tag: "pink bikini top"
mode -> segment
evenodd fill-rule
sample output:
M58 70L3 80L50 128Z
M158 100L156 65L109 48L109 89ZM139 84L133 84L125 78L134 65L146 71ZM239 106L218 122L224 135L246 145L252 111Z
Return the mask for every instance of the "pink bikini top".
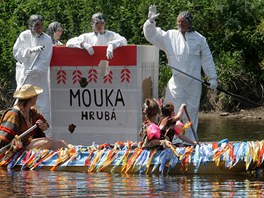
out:
M161 133L160 128L154 123L150 124L147 128L147 132L148 138L149 140L156 139L160 139Z

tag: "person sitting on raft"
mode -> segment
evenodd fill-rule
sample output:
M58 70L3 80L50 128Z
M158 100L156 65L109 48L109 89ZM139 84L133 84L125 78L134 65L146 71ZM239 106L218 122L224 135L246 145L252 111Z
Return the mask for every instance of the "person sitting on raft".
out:
M160 139L161 137L161 132L158 125L156 123L156 119L157 121L160 112L160 108L157 102L153 99L146 99L144 104L143 107L143 114L145 117L145 121L143 121L141 129L139 135L142 139L142 142L139 143L139 147L145 149L160 148L164 147L162 148L170 147L171 143L171 142L166 139Z
M162 116L159 123L159 127L161 130L161 134L162 138L160 139L166 139L171 142L176 138L176 139L179 138L183 141L188 143L192 145L196 145L198 143L196 142L191 140L187 137L184 134L185 130L191 126L191 124L192 123L188 122L185 124L184 125L181 121L181 119L184 109L187 106L184 104L182 104L177 114L178 115L175 115L174 110L174 106L172 103L168 103L161 108L162 114Z
M17 99L17 101L13 107L6 110L3 115L1 120L0 131L0 148L5 146L15 140L15 145L19 145L19 147L27 149L34 149L32 148L55 150L61 148L69 148L66 142L62 140L51 138L46 137L44 131L48 130L49 125L45 119L34 106L36 103L39 94L43 93L43 89L39 87L29 84L25 84L18 89L14 92L13 97ZM38 126L36 128L26 135L21 138L16 138L35 124Z

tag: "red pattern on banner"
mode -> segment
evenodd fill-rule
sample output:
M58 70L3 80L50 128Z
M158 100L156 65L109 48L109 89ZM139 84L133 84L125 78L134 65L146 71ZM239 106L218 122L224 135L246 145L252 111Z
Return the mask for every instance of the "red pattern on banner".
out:
M103 82L106 83L107 83L108 80L111 85L112 83L113 77L113 73L111 69L109 73L109 74L103 77Z
M130 78L131 74L130 76L131 73L129 69L125 68L121 70L120 75L121 73L120 80L121 78L121 83L124 83L122 82L127 81L129 84L130 80Z
M94 55L89 55L87 51L85 49L73 48L69 48L65 46L53 46L53 51L52 55L51 64L50 62L51 67L56 66L97 66L101 60L107 60L106 54L106 50L107 46L93 46L94 51ZM120 47L114 50L114 56L113 58L109 60L109 66L122 66L120 65L129 66L136 66L137 64L136 55L137 57L137 46L135 45L128 45L130 46L126 46Z
M77 83L78 82L79 83L82 77L82 73L79 69L78 71L76 67L76 70L73 71L72 76L73 84Z
M92 82L93 80L96 84L97 82L97 76L98 74L96 69L90 69L88 72L88 83Z
M66 73L63 69L62 71L62 67L57 73L57 84L63 83L64 85L66 82Z

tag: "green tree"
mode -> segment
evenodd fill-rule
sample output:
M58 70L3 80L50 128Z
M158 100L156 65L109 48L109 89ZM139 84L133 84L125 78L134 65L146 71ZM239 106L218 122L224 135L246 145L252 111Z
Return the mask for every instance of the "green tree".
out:
M264 60L264 35L263 31L264 1L258 0L213 0L209 1L205 0L179 0L175 1L171 0L164 1L156 0L64 0L57 1L47 0L6 0L0 2L0 70L0 79L1 108L5 107L9 105L8 101L12 96L12 91L15 87L15 62L12 52L12 48L18 35L24 30L28 28L28 18L33 14L42 14L45 18L45 28L51 22L55 20L61 22L64 26L65 30L62 36L62 42L65 43L70 38L91 30L90 17L96 12L103 12L107 17L107 28L114 31L118 32L127 38L129 44L144 45L149 44L144 37L142 27L147 17L149 5L154 4L156 5L160 14L156 21L158 26L165 30L176 28L176 19L180 10L190 10L194 16L194 28L207 38L211 50L215 61L218 73L220 86L233 92L255 100L259 102L263 102ZM203 99L203 103L211 103L210 107L216 109L214 106L217 102L221 104L217 109L232 109L233 106L242 106L232 98L219 92L216 101L209 100L211 92L205 89ZM165 66L167 61L165 53L160 51L160 96L164 96L164 90L171 73L170 69Z

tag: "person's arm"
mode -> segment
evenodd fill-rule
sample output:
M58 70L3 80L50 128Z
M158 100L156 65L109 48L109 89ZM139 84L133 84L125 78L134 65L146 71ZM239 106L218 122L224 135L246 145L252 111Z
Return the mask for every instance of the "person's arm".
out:
M165 51L165 45L167 38L166 39L167 32L163 31L161 28L157 28L156 25L155 19L159 16L159 12L157 15L157 10L155 5L152 5L149 7L148 18L144 24L143 26L143 30L145 38L151 43L159 48L164 51Z
M35 121L36 125L37 123L38 128L42 130L42 131L46 131L49 127L49 125L47 121L42 115L39 111L39 110L34 107L31 108L32 114L32 120Z
M41 131L46 131L49 127L48 123L44 120L42 119L40 119L36 121L36 123L39 129L43 130Z
M31 69L31 65L24 65L27 66L26 71L26 75L28 75L32 77L30 78L38 79L42 77L47 75L49 67L50 67L50 62L52 54L53 46L51 39L49 38L47 34L44 33L39 39L39 42L43 43L43 46L45 46L42 51L40 51L35 63Z
M86 51L90 54L88 55L92 55L94 54L94 50L92 44L91 40L90 42L90 37L91 33L87 33L89 34L83 34L78 37L71 38L71 39L67 41L66 46L66 47L73 48L78 48L88 50Z
M33 46L35 47L30 46L32 34L31 33L29 30L25 30L27 31L22 32L17 39L13 47L13 55L16 60L21 63L24 63L30 60L31 58L33 62L33 60L36 55L36 53L34 52L40 51L42 46Z
M78 37L76 37L69 39L66 43L66 47L73 48L82 48L81 43L82 45L83 40L82 42Z
M164 147L165 148L169 147L171 144L171 142L165 139L165 140L154 139L150 141L152 143L150 144L157 146L155 145L159 146L160 145Z
M177 115L176 115L173 117L172 118L174 122L175 122L181 119L182 115L184 111L184 109L186 106L186 104L182 104L181 107L180 107L178 112Z
M164 44L164 40L166 37L167 33L160 28L156 27L156 22L151 23L149 20L145 20L147 21L144 24L143 29L144 35L147 41L148 41L152 44L156 46L162 50L165 50Z
M117 33L110 31L106 31L105 34L106 37L108 42L107 41L107 46L106 55L107 59L112 59L114 56L114 52L113 54L114 49L127 45L127 41L126 38L121 36Z
M217 75L214 61L209 47L205 37L202 37L201 40L202 40L201 51L201 62L203 70L208 78L209 78L210 88L215 89L216 89L218 84L217 81Z
M126 46L127 45L127 41L126 38L117 33L111 31L107 31L107 34L111 34L111 38L109 42L108 40L107 46L112 45L113 47L113 49L115 49L122 46Z
M66 42L66 47L72 48L76 48L85 49L84 45L82 44L86 43L92 46L92 44L89 38L90 33L87 33L83 34L79 35L81 36L75 37L74 37L70 39Z
M189 139L189 138L184 135L180 135L179 138L184 141L193 145L196 145L198 143L195 141L193 141Z

